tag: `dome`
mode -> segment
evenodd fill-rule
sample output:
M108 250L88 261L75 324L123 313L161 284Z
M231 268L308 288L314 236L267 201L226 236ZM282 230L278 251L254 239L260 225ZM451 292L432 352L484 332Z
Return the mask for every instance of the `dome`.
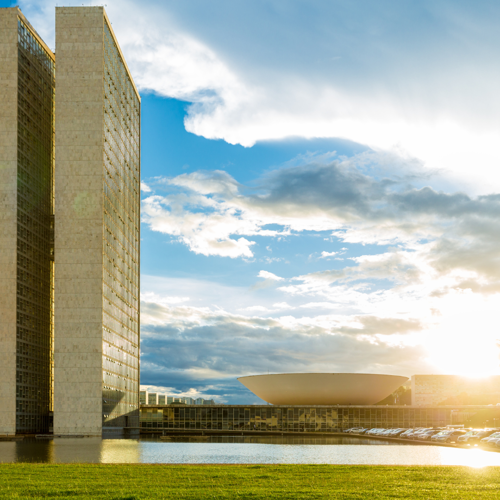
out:
M241 377L237 380L263 400L274 405L372 405L378 403L393 392L409 379L403 376L349 373L291 373L283 374L259 375Z

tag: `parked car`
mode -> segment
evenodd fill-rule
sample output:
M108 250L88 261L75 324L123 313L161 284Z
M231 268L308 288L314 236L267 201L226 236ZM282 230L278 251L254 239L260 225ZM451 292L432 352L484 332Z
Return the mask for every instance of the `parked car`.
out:
M403 430L403 429L396 428L392 428L388 430L387 435L389 437L395 437L400 434Z
M493 433L498 432L494 429L487 429L483 430L479 430L478 433L463 440L464 444L468 446L477 446L481 439L491 436ZM461 436L461 438L465 437L466 436Z
M492 434L481 439L478 444L479 447L487 447L487 443L491 440L500 437L500 432L497 431L497 432L492 433Z
M409 439L414 439L412 440L418 439L419 436L424 433L433 429L426 428L423 428L416 430L414 433L409 436Z
M354 434L359 432L365 429L362 427L354 427L356 428L352 428L350 432Z
M414 432L414 429L409 429L400 434L401 439L402 438L406 438Z
M480 439L484 438L489 436L495 432L495 430L487 430L473 429L458 438L457 443L458 445L467 446L471 446L477 445Z
M412 436L417 432L419 431L417 429L413 429L411 430L407 433L406 433L404 437L407 439L411 439Z
M391 435L392 431L392 429L386 429L382 430L379 434L381 436L387 436L389 437Z
M496 448L497 442L500 441L500 437L496 437L491 439L486 442L484 447L485 449L489 449Z
M396 429L394 433L393 432L392 437L402 437L402 436L407 430L408 429L401 428L400 429Z
M441 431L437 429L432 429L434 430L429 430L422 433L417 436L417 439L420 440L425 441L430 440L431 437L436 434L440 432L442 432Z
M500 440L500 436L498 436L487 440L485 443L485 448L495 448L497 444Z
M431 437L431 441L434 442L441 440L442 437L447 435L452 431L450 430L441 430L441 431L432 436Z
M367 428L355 428L351 430L352 435L353 434L358 434L356 435L362 434L368 430Z
M444 433L440 432L431 437L432 440L436 442L443 442L451 444L456 442L459 436L466 434L466 431L462 430L453 429Z
M405 435L404 437L407 439L411 439L411 437L418 431L414 429L412 430L406 434Z
M381 431L385 429L377 428L373 428L366 432L366 435L376 435Z

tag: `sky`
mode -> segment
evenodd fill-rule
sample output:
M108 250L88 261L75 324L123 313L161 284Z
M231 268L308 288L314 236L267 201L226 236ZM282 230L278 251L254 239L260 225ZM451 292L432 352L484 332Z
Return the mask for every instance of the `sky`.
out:
M398 374L451 373L478 376L500 373L498 312L500 308L500 153L499 32L500 3L492 1L423 1L215 0L159 1L107 0L106 9L142 98L141 355L141 386L170 394L210 398L226 403L257 403L261 401L236 380L240 376L267 373L308 372L349 372ZM54 1L19 0L19 6L50 47L54 47Z

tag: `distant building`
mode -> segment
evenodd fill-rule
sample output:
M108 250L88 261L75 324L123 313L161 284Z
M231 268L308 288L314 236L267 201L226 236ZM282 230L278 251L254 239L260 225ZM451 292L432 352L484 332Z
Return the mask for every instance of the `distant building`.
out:
M150 392L143 390L139 392L140 402L141 405L164 405L173 404L200 405L212 405L216 404L213 399L209 400L201 398L194 399L190 397L168 396L164 394Z
M139 394L140 401L140 405L162 405L166 404L166 395L153 392L146 391L142 389Z
M477 379L473 378L469 378L457 375L413 375L411 381L411 389L412 405L484 405L500 403L500 376L495 376Z

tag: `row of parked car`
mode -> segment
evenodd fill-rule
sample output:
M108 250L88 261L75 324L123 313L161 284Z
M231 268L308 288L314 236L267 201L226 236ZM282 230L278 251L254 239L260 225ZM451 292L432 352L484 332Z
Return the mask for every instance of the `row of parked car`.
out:
M498 449L500 452L500 431L497 429L467 429L445 428L424 428L406 429L402 428L392 429L355 427L342 431L346 433L361 435L394 438L452 444L459 446L470 447L480 447L488 449Z

